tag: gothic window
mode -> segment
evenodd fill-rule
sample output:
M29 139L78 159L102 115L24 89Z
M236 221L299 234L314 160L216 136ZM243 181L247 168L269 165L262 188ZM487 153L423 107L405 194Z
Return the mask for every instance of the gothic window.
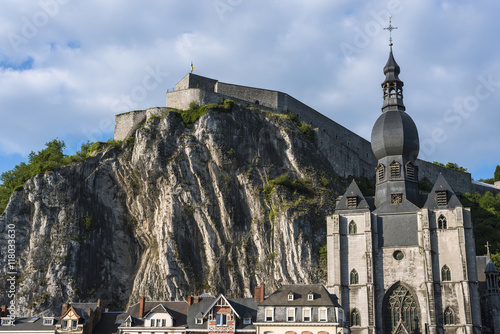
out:
M444 325L454 325L455 323L455 318L454 313L452 308L448 307L447 307L444 312Z
M447 191L445 190L443 191L436 191L436 201L438 206L446 206L448 202L447 193Z
M356 270L354 269L353 269L350 274L350 284L359 284L359 276Z
M381 182L385 180L385 166L383 164L379 164L377 171L378 181Z
M445 215L440 215L438 219L438 229L447 229L447 221L446 217L443 216Z
M351 313L351 326L360 326L361 324L360 319L360 315L358 310L357 309L353 309Z
M406 171L407 179L410 180L414 181L415 179L415 167L410 161L406 166Z
M448 266L446 265L444 265L441 271L442 281L451 281L451 272Z
M352 220L349 224L349 234L356 234L357 232L357 226L355 222L353 221Z
M394 161L390 164L390 171L391 179L401 178L401 166L398 162Z
M398 283L390 290L388 292L385 298L383 311L384 315L385 328L387 333L394 333L395 330L404 328L405 330L397 333L414 333L418 327L419 319L419 313L417 304L414 297L406 287Z
M358 203L357 202L357 196L348 196L347 199L347 207L350 208L356 208Z
M391 194L391 203L394 204L398 204L402 203L402 193L398 193L396 194Z

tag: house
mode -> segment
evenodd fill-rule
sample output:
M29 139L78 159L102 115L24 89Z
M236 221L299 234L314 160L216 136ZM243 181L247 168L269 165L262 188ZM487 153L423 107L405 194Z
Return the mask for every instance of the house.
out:
M258 298L227 298L222 294L215 298L209 295L203 295L195 297L188 297L188 304L190 304L188 315L186 333L232 334L239 333L255 333L256 331L254 324L256 318Z
M330 294L323 285L317 284L294 284L292 285L284 285L277 290L258 305L257 311L256 334L332 334L347 333L347 329L343 327L344 313L335 296Z
M186 325L186 319L188 308L188 303L184 301L146 301L145 297L141 297L140 302L130 306L126 313L121 314L117 317L118 329L118 334L128 334L139 333L143 334L164 333L168 332L170 334L181 333L185 333Z
M55 332L58 333L85 334L91 334L93 329L100 320L101 318L102 310L101 301L99 300L95 303L74 303L70 304L64 303L61 312L60 322L55 325Z
M110 312L106 309L102 314L100 320L94 328L91 334L113 334L118 333L118 329L119 325L117 319L121 315L125 312Z

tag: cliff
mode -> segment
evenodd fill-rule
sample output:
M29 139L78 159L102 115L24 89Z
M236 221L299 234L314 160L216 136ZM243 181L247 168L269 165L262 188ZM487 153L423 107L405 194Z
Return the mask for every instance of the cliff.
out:
M176 300L200 292L224 293L230 296L250 296L255 285L265 282L270 292L280 284L324 282L325 274L319 265L319 247L325 243L326 215L332 213L335 199L346 187L346 182L335 174L330 163L314 142L315 133L309 139L287 115L247 109L235 105L230 111L210 110L189 127L177 113L164 111L156 117L150 117L135 133L135 139L125 141L121 147L110 147L82 163L61 168L54 172L38 175L13 194L4 215L0 219L0 290L7 291L7 230L10 223L15 225L17 279L16 296L19 314L27 315L52 310L58 314L62 302L101 298L106 307L122 308L142 295L152 299ZM7 295L1 294L0 304L8 303Z

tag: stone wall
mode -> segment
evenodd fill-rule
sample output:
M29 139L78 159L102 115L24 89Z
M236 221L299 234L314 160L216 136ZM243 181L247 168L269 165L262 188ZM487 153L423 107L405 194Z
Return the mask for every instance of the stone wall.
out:
M461 194L469 192L473 189L471 177L470 173L458 171L436 165L429 162L418 159L415 164L418 168L419 181L423 179L423 177L427 177L431 183L435 183L439 174L442 174L448 183L451 187L456 193Z
M147 118L155 114L160 114L168 109L164 107L156 107L154 108L150 108L146 110L138 110L116 115L115 122L114 140L124 140L134 135L138 127L147 120Z

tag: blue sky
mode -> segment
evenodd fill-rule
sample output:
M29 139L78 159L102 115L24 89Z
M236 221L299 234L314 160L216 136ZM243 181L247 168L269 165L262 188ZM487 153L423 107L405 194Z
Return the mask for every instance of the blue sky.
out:
M496 165L500 164L500 147L497 133L500 122L500 46L495 35L500 29L498 1L486 0L478 2L462 1L399 0L381 1L283 0L202 0L179 1L169 0L131 1L59 0L23 1L5 0L0 15L0 108L2 124L0 135L0 173L27 159L28 152L41 150L45 143L55 138L65 141L70 154L87 141L106 140L113 136L114 114L127 111L165 105L165 91L173 87L188 71L193 60L195 73L227 82L284 91L367 139L382 105L380 85L384 78L382 70L388 55L388 33L383 28L392 14L394 55L401 68L400 78L404 81L404 103L419 129L422 159L443 162L455 162L467 168L475 179L492 177Z

